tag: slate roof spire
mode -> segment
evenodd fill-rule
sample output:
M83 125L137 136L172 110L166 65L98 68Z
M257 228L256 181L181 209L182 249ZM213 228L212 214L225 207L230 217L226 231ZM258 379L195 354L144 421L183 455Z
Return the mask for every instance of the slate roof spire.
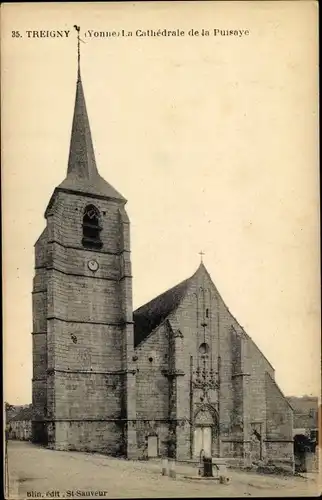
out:
M79 34L80 30L79 26L74 26L78 33L77 38L78 60L77 74L76 93L73 119L70 144L67 174L66 179L57 187L59 188L99 195L124 201L126 201L121 194L117 192L114 188L101 177L98 172L90 128L85 99L81 75L80 64L80 38Z

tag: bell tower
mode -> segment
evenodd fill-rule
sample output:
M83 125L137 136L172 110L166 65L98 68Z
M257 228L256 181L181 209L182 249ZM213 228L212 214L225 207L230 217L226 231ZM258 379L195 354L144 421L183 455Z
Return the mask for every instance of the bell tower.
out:
M33 440L45 443L53 449L90 450L116 455L136 457L136 436L134 426L130 423L136 418L135 399L135 371L133 365L132 277L131 273L129 220L125 209L126 199L100 176L97 168L84 94L80 68L79 28L75 26L78 33L78 65L75 104L71 135L67 174L62 183L55 189L45 212L46 227L35 245L35 274L33 284Z

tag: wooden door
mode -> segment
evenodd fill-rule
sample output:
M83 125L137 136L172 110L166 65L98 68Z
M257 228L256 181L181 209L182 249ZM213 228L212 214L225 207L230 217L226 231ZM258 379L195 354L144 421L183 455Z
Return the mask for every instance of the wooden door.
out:
M150 458L154 458L158 456L158 437L156 436L148 436L148 457Z
M212 431L211 427L201 426L195 428L194 435L194 455L196 458L200 458L200 454L203 449L205 456L210 457L212 454Z
M203 427L203 448L207 457L211 457L212 455L212 431L211 427Z
M197 459L198 458L200 457L200 453L203 447L202 443L203 439L202 431L202 427L196 427L194 431L194 455Z

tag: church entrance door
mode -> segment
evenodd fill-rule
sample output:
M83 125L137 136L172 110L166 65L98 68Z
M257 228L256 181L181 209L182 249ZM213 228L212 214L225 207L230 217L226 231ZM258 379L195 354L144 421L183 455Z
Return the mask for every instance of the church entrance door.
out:
M200 454L203 449L205 456L210 457L212 452L212 428L207 426L197 426L194 431L194 454L196 458L200 458Z
M156 436L148 436L148 457L150 458L154 458L158 456L158 437Z

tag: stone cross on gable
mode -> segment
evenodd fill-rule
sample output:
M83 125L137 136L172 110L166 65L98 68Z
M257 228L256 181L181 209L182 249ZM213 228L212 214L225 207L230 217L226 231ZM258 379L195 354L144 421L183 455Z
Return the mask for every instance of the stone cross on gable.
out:
M199 254L201 257L201 262L203 262L203 256L205 255L203 251L201 250L199 253Z

